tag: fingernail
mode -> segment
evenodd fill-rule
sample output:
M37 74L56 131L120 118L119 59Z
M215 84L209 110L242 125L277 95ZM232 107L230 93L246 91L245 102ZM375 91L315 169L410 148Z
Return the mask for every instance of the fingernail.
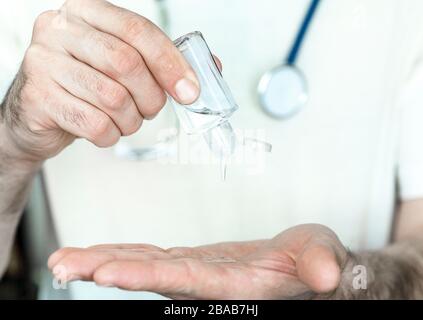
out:
M175 87L175 91L180 103L185 104L191 104L195 102L199 95L199 88L197 84L193 81L187 78L183 78L176 83Z

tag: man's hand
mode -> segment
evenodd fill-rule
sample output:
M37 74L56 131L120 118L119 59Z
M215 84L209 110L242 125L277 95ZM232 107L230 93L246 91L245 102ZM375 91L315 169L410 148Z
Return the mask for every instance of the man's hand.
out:
M120 137L132 134L139 129L144 119L153 118L166 103L165 91L184 104L192 103L199 94L199 85L195 74L178 50L163 32L146 18L101 0L68 0L59 11L51 11L41 14L35 23L32 42L26 53L22 66L2 106L1 113L3 139L7 139L9 143L3 143L2 152L7 152L10 157L34 161L42 161L57 154L77 137L84 138L101 147L107 147L116 143Z
M59 250L50 257L49 265L56 277L63 281L82 280L94 281L100 286L113 286L128 290L151 291L173 298L222 299L271 299L312 298L319 293L328 293L336 289L340 282L342 268L347 258L347 252L334 233L329 229L320 225L301 225L287 230L270 240L234 243L224 243L193 248L174 248L166 250L150 245L103 245L91 247L86 249L66 248Z

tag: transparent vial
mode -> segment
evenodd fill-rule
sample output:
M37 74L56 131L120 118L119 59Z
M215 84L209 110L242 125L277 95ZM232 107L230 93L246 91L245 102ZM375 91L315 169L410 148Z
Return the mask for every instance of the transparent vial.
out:
M187 105L180 104L171 97L169 97L182 128L188 134L202 134L211 151L220 159L222 164L226 163L228 158L233 154L236 146L236 139L234 131L229 121L230 116L238 109L238 107L229 88L216 64L207 44L200 32L192 32L177 39L174 42L177 47L191 66L196 74L200 85L200 96L193 104ZM222 165L222 177L226 177L226 165Z

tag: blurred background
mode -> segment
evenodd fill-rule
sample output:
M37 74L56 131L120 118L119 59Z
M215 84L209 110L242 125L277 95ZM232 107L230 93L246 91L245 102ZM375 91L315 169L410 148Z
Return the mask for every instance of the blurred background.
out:
M223 62L225 78L240 108L230 120L234 127L252 131L262 130L273 147L272 155L265 159L266 169L255 175L247 175L245 167L232 165L228 170L230 178L222 184L218 162L214 166L179 162L167 165L159 160L138 162L118 157L114 148L98 149L81 138L56 157L46 162L42 173L35 179L32 192L17 234L8 272L0 282L0 299L161 299L157 295L100 288L90 283L77 282L58 289L46 265L49 255L61 246L84 247L100 243L153 243L161 247L192 246L208 243L269 238L294 225L304 223L320 223L332 228L351 250L382 248L389 240L396 197L397 168L411 168L409 177L399 177L401 188L413 181L423 158L421 143L421 85L411 89L406 103L399 99L403 82L421 49L423 30L415 31L422 14L415 9L419 1L375 0L325 1L305 41L300 63L310 85L310 104L290 121L280 122L268 116L258 105L257 82L268 71L284 62L310 0L254 0L113 0L112 2L142 14L164 29L172 39L195 30L202 31L210 47ZM59 8L64 0L16 0L0 2L0 97L4 96L16 73L31 39L32 27L37 15L46 10ZM124 139L129 145L148 147L156 143L160 132L176 125L172 108L165 108L153 122L144 122L142 132ZM401 127L414 128L412 133L402 135L401 142L411 154L399 161L398 144ZM402 103L410 105L408 118L402 117Z

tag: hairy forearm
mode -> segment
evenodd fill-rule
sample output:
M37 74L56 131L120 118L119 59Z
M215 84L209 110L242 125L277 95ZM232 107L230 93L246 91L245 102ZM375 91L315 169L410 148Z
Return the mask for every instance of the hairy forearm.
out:
M9 136L9 130L4 122L4 118L0 118L0 279L4 272L9 258L10 249L12 245L15 232L29 192L32 179L40 167L40 163L25 160L18 158L18 150L13 144Z
M423 239L416 238L395 243L384 249L376 252L354 253L350 253L346 264L343 271L341 283L336 291L329 295L320 297L326 299L423 299Z
M8 262L10 249L12 245L15 232L24 207L26 202L29 191L32 178L35 174L33 172L25 174L15 173L8 173L2 172L0 175L0 279L3 274Z

